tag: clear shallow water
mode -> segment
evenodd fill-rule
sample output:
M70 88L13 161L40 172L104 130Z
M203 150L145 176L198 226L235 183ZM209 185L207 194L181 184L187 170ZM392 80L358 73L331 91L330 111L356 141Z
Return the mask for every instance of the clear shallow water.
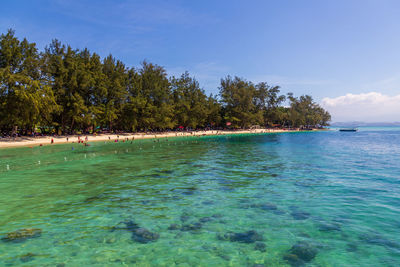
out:
M4 239L7 233L26 228L37 228L42 230L41 234L29 239L13 241L0 240L0 266L99 266L254 266L258 264L266 266L294 266L300 263L288 261L287 255L294 244L306 244L313 252L313 258L303 263L309 266L400 266L400 130L366 129L356 133L324 132L205 137L193 137L162 139L155 143L151 140L136 141L132 144L96 142L87 147L69 144L43 147L8 149L0 150L0 234ZM145 243L138 237L137 226L160 235L158 239ZM255 231L262 241L254 242L248 231Z

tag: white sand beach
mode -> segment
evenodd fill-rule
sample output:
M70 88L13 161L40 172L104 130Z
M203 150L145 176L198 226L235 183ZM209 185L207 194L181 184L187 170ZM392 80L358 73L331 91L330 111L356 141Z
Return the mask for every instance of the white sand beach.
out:
M248 134L253 133L255 134L264 133L294 132L298 130L269 129L254 129L250 130L236 130L232 131L216 130L201 131L181 132L170 132L148 133L122 133L116 134L78 135L58 136L28 137L6 138L0 138L0 148L5 148L26 146L30 147L39 146L43 146L67 143L78 143L78 140L85 141L87 136L88 142L99 141L113 141L118 140L118 141L143 139L158 138L168 138L186 136L196 136L219 135L242 134Z

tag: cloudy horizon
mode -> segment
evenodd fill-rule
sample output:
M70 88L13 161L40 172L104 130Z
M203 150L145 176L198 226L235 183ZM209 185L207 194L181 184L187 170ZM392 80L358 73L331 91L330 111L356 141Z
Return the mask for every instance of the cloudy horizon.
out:
M336 97L326 97L322 99L321 106L328 110L332 116L332 122L349 122L353 121L372 122L396 122L400 121L400 94L396 95L388 95L377 92L369 92L367 93L354 94L350 93Z

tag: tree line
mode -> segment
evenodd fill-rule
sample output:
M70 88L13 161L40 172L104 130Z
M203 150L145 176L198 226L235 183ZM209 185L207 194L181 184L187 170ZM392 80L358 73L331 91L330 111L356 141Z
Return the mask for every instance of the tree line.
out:
M128 67L121 61L114 58L111 54L103 59L97 54L91 52L87 49L79 50L54 39L41 53L34 43L29 43L27 39L19 40L12 29L0 36L0 132L9 133L17 131L21 134L28 134L38 129L43 133L53 133L68 134L80 132L89 132L99 129L130 131L157 131L180 128L198 129L203 128L247 128L255 125L289 127L320 127L328 125L331 116L308 95L296 97L291 94L281 96L279 86L271 86L264 82L255 84L242 78L228 76L220 80L219 95L207 95L197 80L187 72L178 77L169 77L164 67L144 61L139 68Z

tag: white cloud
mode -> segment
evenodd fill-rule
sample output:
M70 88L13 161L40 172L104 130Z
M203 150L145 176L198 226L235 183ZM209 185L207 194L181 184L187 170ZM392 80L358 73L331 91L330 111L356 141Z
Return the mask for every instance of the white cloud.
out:
M332 114L332 121L354 121L377 122L387 122L400 121L400 95L391 96L376 92L368 92L370 93L352 94L351 93L334 98L330 98L328 97L323 99L321 104L325 108Z

